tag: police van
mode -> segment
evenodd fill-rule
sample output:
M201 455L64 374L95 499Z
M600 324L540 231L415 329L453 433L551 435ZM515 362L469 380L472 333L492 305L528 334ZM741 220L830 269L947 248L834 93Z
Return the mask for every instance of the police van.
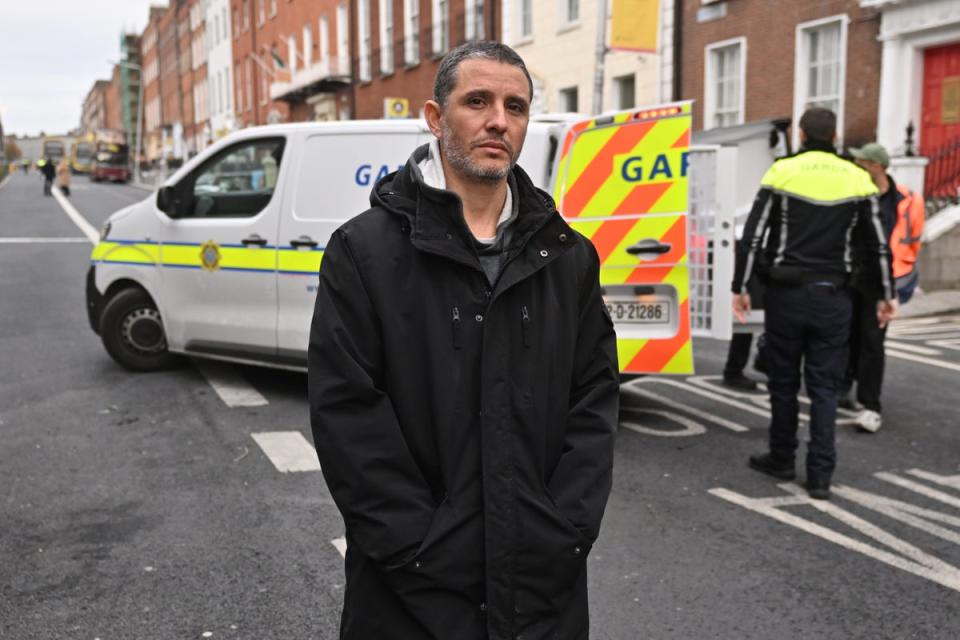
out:
M129 370L146 371L166 367L177 354L302 370L305 366L318 272L327 240L344 221L368 208L370 190L378 179L402 166L415 148L433 138L422 120L387 120L273 125L242 130L224 138L184 165L150 196L111 215L92 253L86 288L89 320L111 357ZM686 216L690 106L689 102L591 117L570 115L533 118L519 162L537 185L553 194L565 219L593 242L602 258L601 280L608 308L617 326L621 368L627 372L692 373Z

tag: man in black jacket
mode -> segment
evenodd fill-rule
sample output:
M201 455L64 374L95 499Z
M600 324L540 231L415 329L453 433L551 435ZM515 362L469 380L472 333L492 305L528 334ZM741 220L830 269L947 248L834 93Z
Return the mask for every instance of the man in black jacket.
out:
M837 156L834 148L836 116L825 108L809 108L800 119L802 149L797 155L777 160L764 176L738 248L733 285L735 314L742 320L752 304L746 285L758 261L766 267L765 328L771 413L769 453L749 457L749 467L780 479L793 479L799 414L798 394L802 375L810 400L810 434L806 462L808 495L816 499L827 499L836 460L834 433L838 396L847 361L847 350L852 312L850 282L855 256L864 255L863 266L875 274L876 321L883 327L895 312L890 254L880 220L876 188L868 174L854 164ZM766 260L759 260L762 249Z
M404 168L380 180L371 193L371 209L342 226L330 239L322 264L309 351L311 423L323 474L347 525L346 588L340 638L363 640L426 640L587 639L586 558L597 535L611 485L613 445L618 413L618 374L615 335L601 298L598 257L592 245L563 221L549 196L536 188L516 164L527 128L532 82L520 57L500 43L472 42L447 54L438 71L433 99L425 104L425 118L437 139L415 151Z

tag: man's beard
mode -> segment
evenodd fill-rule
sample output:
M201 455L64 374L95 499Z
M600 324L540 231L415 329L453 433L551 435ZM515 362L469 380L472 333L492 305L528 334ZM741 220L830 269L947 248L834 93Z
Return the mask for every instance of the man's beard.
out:
M498 182L506 178L516 161L513 150L505 140L501 139L495 140L505 146L510 160L507 164L499 167L483 167L472 161L469 155L469 149L465 149L463 145L450 128L445 118L441 123L442 135L440 142L441 150L446 160L454 170L465 177L482 182Z

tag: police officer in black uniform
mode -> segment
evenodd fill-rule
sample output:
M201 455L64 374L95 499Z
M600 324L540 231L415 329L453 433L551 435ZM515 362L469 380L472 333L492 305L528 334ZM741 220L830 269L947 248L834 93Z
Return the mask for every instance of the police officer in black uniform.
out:
M806 487L811 498L828 500L830 483L836 461L834 430L838 397L847 360L847 348L852 312L850 282L852 269L862 255L862 268L870 268L877 276L877 322L883 327L896 312L889 251L879 215L877 190L866 171L837 155L834 147L836 118L832 111L820 107L808 109L800 119L802 149L797 154L775 161L764 177L738 246L733 285L735 315L742 321L752 305L746 285L758 263L765 266L765 324L771 415L768 453L749 457L749 467L779 479L794 480L799 408L798 397L802 372L810 402L810 434L806 462Z

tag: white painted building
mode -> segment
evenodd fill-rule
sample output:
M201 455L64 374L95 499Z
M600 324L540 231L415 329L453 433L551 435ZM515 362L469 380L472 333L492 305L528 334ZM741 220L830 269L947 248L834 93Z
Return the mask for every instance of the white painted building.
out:
M599 7L596 0L502 0L503 41L513 47L524 60L534 80L535 90L533 113L576 111L589 114L593 108ZM605 54L601 111L624 109L667 101L672 98L672 70L673 0L662 0L661 5L661 21L658 51L654 53L609 51ZM610 23L608 16L606 30L609 43Z
M859 0L862 7L876 7L882 12L880 34L882 45L882 60L878 123L878 141L896 154L903 153L907 126L912 122L915 128L914 149L927 154L960 136L960 15L960 0Z
M216 140L228 134L236 128L236 120L234 116L234 94L232 39L232 26L230 20L230 4L228 0L209 0L206 11L207 77L208 100L207 107L209 117L211 138Z

